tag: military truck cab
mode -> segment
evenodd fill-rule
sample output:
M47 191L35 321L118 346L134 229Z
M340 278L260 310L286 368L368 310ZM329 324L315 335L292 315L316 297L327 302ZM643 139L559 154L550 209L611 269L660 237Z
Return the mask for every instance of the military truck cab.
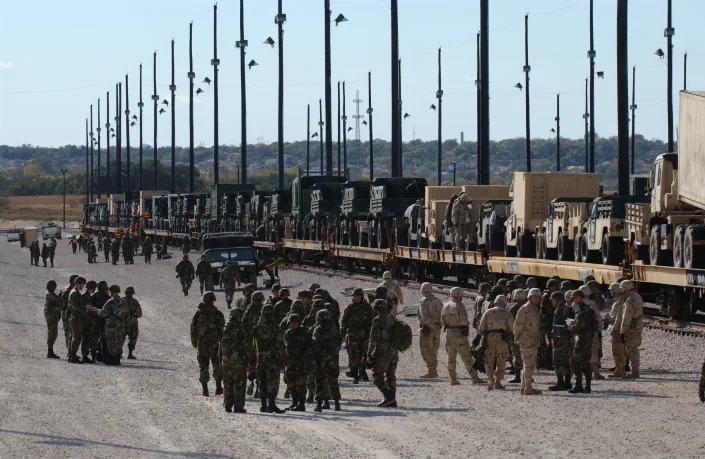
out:
M368 240L367 224L370 208L370 190L371 182L367 180L361 180L359 181L347 181L343 186L343 191L337 235L337 243L342 245L361 246L368 246ZM364 232L360 232L359 221L365 221Z
M565 198L561 197L553 199L549 204L548 211L548 218L542 222L541 226L536 229L537 247L537 258L564 261L572 261L576 259L575 253L579 245L583 226L589 217L589 209L594 199L593 197L575 198Z
M426 211L423 199L419 199L405 210L403 218L398 221L395 220L395 225L398 229L396 238L395 245L413 247L428 248L428 237L426 233L425 218Z
M246 283L250 282L256 284L258 274L260 270L256 255L254 248L254 237L251 233L245 232L224 232L222 233L212 233L204 235L201 242L201 249L207 260L211 266L213 271L213 285L218 285L220 274L224 267L226 262L230 261L234 262L239 274L241 282Z
M327 235L330 230L335 231L340 211L343 198L343 188L344 184L340 182L320 182L313 185L311 189L311 207L308 219L309 231L310 239L316 241L322 241L327 239Z
M372 182L370 193L369 234L368 240L370 248L388 248L390 240L396 240L397 228L394 221L403 217L405 210L423 196L426 185L426 180L422 178L378 178Z
M504 224L507 218L512 202L509 200L492 200L484 203L481 208L479 220L475 225L475 236L478 250L489 250L487 251L503 250L504 236L505 229Z

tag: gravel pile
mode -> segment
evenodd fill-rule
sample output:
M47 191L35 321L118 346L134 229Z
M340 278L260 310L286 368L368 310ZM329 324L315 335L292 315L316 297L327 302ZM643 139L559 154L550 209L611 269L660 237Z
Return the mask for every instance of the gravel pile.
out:
M144 266L138 258L133 266L86 263L85 255L72 256L68 245L59 243L56 269L32 267L27 263L27 251L0 240L0 457L333 457L359 458L380 457L502 456L507 457L703 457L705 450L701 429L704 408L696 398L698 371L705 349L705 340L648 330L644 334L641 381L597 381L591 395L576 396L545 391L543 396L521 397L513 384L504 391L488 391L483 387L473 386L459 364L462 386L449 386L443 340L439 354L439 380L419 379L425 370L416 342L401 358L398 373L398 410L376 408L381 396L370 382L354 386L345 375L347 356L341 355L342 412L302 413L279 415L260 415L257 400L248 399L246 416L224 413L221 396L201 397L195 351L189 342L189 324L199 300L198 295L182 296L174 272L175 259ZM143 308L136 359L116 369L99 365L76 365L44 359L46 330L42 312L45 282L54 277L62 287L73 272L126 287L133 284ZM374 288L377 282L352 280L343 275L321 275L282 269L282 284L295 292L317 281L345 306L350 299L339 293L350 287ZM535 387L545 389L555 378L547 372L538 372ZM420 295L415 288L403 288L407 305L418 302ZM611 366L609 342L605 339L603 367ZM62 357L65 352L60 335L55 349ZM415 317L405 318L418 336ZM223 292L218 292L218 307L225 308Z

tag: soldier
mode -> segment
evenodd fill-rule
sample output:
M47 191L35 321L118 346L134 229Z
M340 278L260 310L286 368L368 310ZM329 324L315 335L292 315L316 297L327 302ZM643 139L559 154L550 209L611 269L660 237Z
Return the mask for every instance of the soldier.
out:
M259 320L264 300L264 296L262 292L255 292L251 294L251 302L247 305L243 315L243 326L248 334L248 344L251 357L248 374L248 379L250 380L250 384L247 389L247 395L253 395L256 377L256 357L254 354L253 335L254 329ZM243 309L239 307L235 307L238 309ZM257 388L259 389L259 384Z
M139 333L138 323L138 319L142 317L142 310L139 301L132 296L136 293L134 287L126 287L125 294L125 302L129 310L129 317L126 324L126 333L128 337L128 359L137 359L133 354Z
M111 243L109 238L107 238L104 243L103 247L105 262L109 262L110 260L111 247Z
M526 281L526 289L531 290L529 289L536 288L538 284L536 278L532 277L528 277Z
M175 268L176 273L177 273L176 277L180 279L182 290L185 296L187 296L193 279L195 278L195 271L193 265L189 259L188 260L188 255L184 255L183 260L179 262Z
M372 366L373 370L372 378L375 385L382 393L385 398L376 406L383 407L396 407L396 387L390 384L390 376L396 378L391 374L396 368L396 363L392 361L392 332L394 325L394 318L389 315L387 305L385 301L379 299L374 302L374 310L378 315L372 320L367 358L367 363Z
M50 244L49 245L49 249L50 251L49 255L51 267L54 267L54 262L55 254L57 243L55 239L56 238L51 238Z
M94 359L90 357L90 352L96 338L97 328L95 324L96 320L96 314L86 309L83 327L83 339L81 343L82 363L95 363ZM89 305L93 303L93 297L97 287L97 283L92 280L86 283L86 292L82 293L83 305Z
M267 298L266 304L271 304L273 307L279 301L281 286L280 284L273 284L271 287L271 294L268 299Z
M150 237L148 236L147 236L144 241L143 245L142 250L144 256L145 264L151 264L151 260L153 249L153 244Z
M43 267L47 267L47 260L49 256L49 247L44 242L41 251L41 256L43 264Z
M572 289L572 285L570 281L568 280L563 280L560 284L560 289L564 294L568 291Z
M385 271L382 276L383 280L380 286L387 288L387 294L393 301L395 305L395 312L393 315L395 316L398 308L396 306L399 305L403 306L404 302L403 293L397 282L393 280L391 271Z
M97 250L94 242L89 243L88 251L88 255L89 263L97 263Z
M565 304L565 295L560 291L556 291L551 294L550 299L555 309L553 320L553 330L552 334L553 344L553 362L557 377L557 384L548 387L549 391L561 391L568 390L572 388L570 381L571 377L570 361L571 355L571 335L567 326L568 324L567 319L574 319L574 312L572 308Z
M70 329L70 320L68 308L68 302L69 296L74 287L75 280L79 276L75 274L69 277L69 285L60 291L59 295L61 298L63 303L63 307L61 316L67 350L67 356L70 357L71 334Z
M191 239L190 237L186 237L183 242L182 249L184 255L186 255L190 252L191 248Z
M620 285L624 292L625 298L623 309L620 332L620 340L625 346L625 350L627 358L631 364L631 373L626 377L633 379L639 378L640 357L639 348L642 342L643 316L643 300L639 294L634 291L634 283L630 280L623 280Z
M308 315L310 311L312 298L313 296L312 292L305 290L304 291L300 291L297 296L297 299L303 302L304 306L304 316Z
M609 290L612 298L612 308L610 314L610 318L614 321L609 331L611 339L611 345L613 357L615 364L615 372L606 376L609 378L626 378L626 352L624 343L621 342L621 327L624 304L626 299L624 293L619 284L615 283L609 286Z
M541 291L536 288L531 288L528 293L528 301L518 310L516 319L514 323L514 337L515 341L520 347L521 357L524 368L521 393L523 395L540 395L542 391L532 388L532 378L536 369L536 365L540 332L540 320L538 307L541 301Z
M482 317L482 309L485 299L489 292L491 287L491 284L487 282L481 282L478 288L478 295L475 297L474 308L473 326L476 330Z
M511 295L513 292L517 287L516 283L512 280L508 280L505 286L506 294L507 298L508 296L508 301L511 301Z
M489 390L506 388L501 383L504 376L509 349L508 343L513 341L513 330L514 320L511 314L506 309L508 302L506 295L498 295L494 301L494 307L490 308L482 317L478 330L478 334L484 334L486 349L484 355L485 372L488 378L487 389Z
M129 318L129 310L124 300L119 295L120 291L120 287L116 285L112 285L109 289L111 297L100 310L92 305L88 307L90 311L94 312L105 319L105 335L107 347L107 351L103 356L103 362L107 365L120 365L124 340L125 321Z
M274 321L273 308L270 304L262 307L258 322L253 331L253 341L255 348L257 360L256 368L260 389L259 393L261 402L260 412L281 414L285 412L277 407L275 401L279 389L280 373L285 361L282 337L278 325Z
M279 292L279 300L274 305L274 311L275 317L278 323L282 322L289 312L293 302L290 298L290 291L286 288L282 288Z
M120 243L118 239L113 239L111 247L111 253L112 265L116 265L119 260L120 254Z
M593 379L600 380L605 378L599 373L601 352L601 331L602 327L601 312L596 303L596 302L588 298L591 295L592 291L587 285L583 285L579 289L583 294L583 298L581 302L586 304L593 310L595 317L595 324L592 330L595 330L595 334L592 347L591 359L591 363L593 374Z
M325 308L325 304L322 298L314 296L311 308L301 324L307 331L307 332L311 337L316 324L316 315L318 311ZM308 396L306 402L309 403L313 403L315 392L315 375L316 367L315 369L315 363L309 368L307 368L307 380Z
M446 207L444 215L444 220L445 226L448 230L450 243L453 244L455 240L456 229L455 228L452 221L452 210L454 204L458 198L458 194L454 193L451 197L447 206Z
M326 309L330 312L333 322L339 323L340 319L340 309L338 301L333 298L327 290L323 289L319 289L322 297L326 305Z
M318 283L311 283L308 288L309 292L313 295L315 291L321 287Z
M103 237L102 232L99 232L97 239L98 241L98 247L97 245L98 250L103 250Z
M496 285L500 287L501 287L502 290L501 290L500 294L504 294L508 293L508 287L507 289L508 279L504 278L502 278L497 281ZM495 306L492 304L488 307L491 308Z
M47 358L59 359L60 357L54 353L53 346L58 335L58 323L60 319L63 308L63 299L55 293L57 286L56 282L53 280L47 281L46 288L47 292L45 298L44 314L47 325L48 332L47 337Z
M341 322L341 332L342 340L346 345L350 370L348 375L353 378L353 384L359 384L360 377L366 382L368 378L365 370L367 349L369 338L370 329L372 322L372 310L369 304L364 299L364 292L362 288L355 288L353 291L353 297L352 301L344 310Z
M72 248L73 254L76 254L77 252L78 241L75 235L74 235L69 242L69 244Z
M573 393L591 393L592 370L591 361L592 349L594 340L596 319L595 314L591 307L583 301L585 295L581 289L573 291L573 300L578 309L575 320L568 328L573 334L575 338L575 342L571 359L571 367L573 372L576 376L576 383L574 387L567 392ZM584 388L582 382L584 374L586 383Z
M512 342L510 346L510 352L512 360L512 366L514 370L514 378L508 382L511 384L515 384L522 383L521 376L523 367L523 363L521 357L520 345L516 342ZM521 288L517 288L512 293L512 300L509 305L508 310L515 321L519 310L526 302L527 298L527 291Z
M423 298L419 306L417 315L420 331L419 344L422 358L426 364L428 371L420 378L437 378L437 356L440 343L441 327L441 311L443 308L443 302L432 293L432 287L430 283L422 283L420 291Z
M256 285L252 283L247 283L243 288L242 292L242 296L237 299L235 306L236 308L244 310L248 307L252 300L252 296L256 289ZM264 301L264 297L262 295L262 301Z
M216 299L215 292L205 292L191 323L191 340L193 347L197 349L197 358L200 372L199 379L202 385L202 395L208 397L209 393L207 384L210 378L209 371L209 362L213 368L213 377L216 383L216 395L222 394L223 390L221 385L222 373L219 348L225 322L223 313L218 310L214 303Z
M481 309L481 315L483 315L486 311L494 306L494 300L498 295L503 294L504 290L500 285L496 285L491 288L488 296L486 297ZM479 327L479 321L478 324Z
M70 336L69 363L84 363L78 358L77 353L80 348L83 337L84 324L87 317L85 304L83 300L81 292L86 284L85 278L78 276L75 280L74 287L68 297L68 314L71 333Z
M306 373L304 369L304 361L306 358L306 353L310 346L310 338L306 329L300 326L301 321L298 313L292 313L285 319L288 324L288 328L284 334L283 338L287 359L287 363L285 375L285 379L287 386L292 398L292 404L288 409L292 411L305 411L306 388Z
M212 268L205 255L201 255L199 262L197 264L195 273L199 281L200 289L201 295L206 291L212 291ZM226 302L227 300L227 292L226 294ZM232 302L232 295L230 300Z
M558 281L554 279L549 279L546 284L546 289L542 296L542 301L540 307L541 334L539 346L539 367L543 369L553 370L552 359L552 337L553 323L555 308L551 298L552 293L558 291L559 285Z
M232 260L228 260L225 264L225 268L220 273L219 283L225 292L226 302L229 310L230 310L237 282L239 284L239 274L234 262ZM248 301L244 302L238 300L236 307L244 310L250 302ZM245 295L245 291L243 288L243 295Z
M221 344L222 358L222 368L224 388L224 406L226 412L245 413L245 393L247 381L247 355L249 346L247 340L248 336L242 324L243 311L236 308L230 312L229 319L224 328Z
M453 251L462 251L466 249L466 241L468 233L468 228L469 224L468 217L469 216L468 207L470 201L467 195L461 194L452 206L452 222L455 229L455 237L453 240Z
M39 259L41 255L41 250L39 246L39 242L38 241L34 241L33 246L33 252L34 266L38 268Z
M99 361L103 361L103 354L107 352L105 342L105 319L97 314L93 316L93 341L91 345L91 355L94 360ZM97 283L97 288L90 303L100 310L111 297L108 285L106 281L101 281Z
M341 411L340 402L341 397L338 382L339 370L338 357L341 338L337 327L327 309L322 309L316 313L316 323L312 335L312 353L316 360L316 397L317 405L314 411L321 412L324 408L324 401L327 409L330 408L329 399L333 398L335 411Z
M485 383L479 377L476 369L473 368L474 361L470 351L470 346L468 338L469 332L469 325L467 313L465 306L462 302L462 288L455 287L450 290L451 300L445 303L441 312L441 324L446 332L446 349L448 356L448 370L450 377L451 385L459 385L456 372L456 356L459 354L474 384L480 384Z

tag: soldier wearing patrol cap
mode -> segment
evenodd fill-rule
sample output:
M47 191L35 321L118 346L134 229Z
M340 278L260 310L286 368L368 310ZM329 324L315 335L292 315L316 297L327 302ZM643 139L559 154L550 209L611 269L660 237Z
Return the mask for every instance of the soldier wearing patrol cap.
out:
M480 378L476 369L473 368L474 360L470 351L470 346L468 337L469 333L469 323L466 308L462 301L462 288L455 287L450 290L451 300L445 303L441 312L441 324L446 332L446 349L448 356L448 370L451 381L451 385L459 385L460 383L457 378L456 367L456 356L459 354L474 384L480 384L485 383Z
M634 290L634 282L630 280L623 280L620 285L624 292L625 296L624 309L622 315L622 320L620 332L620 339L625 345L626 356L631 364L631 373L626 377L635 379L640 377L639 373L640 359L639 347L642 341L643 319L643 300L639 294Z
M485 371L488 377L487 390L500 389L505 389L501 382L504 376L509 347L508 343L513 341L513 328L514 320L511 314L506 309L508 302L506 295L498 295L494 301L494 307L490 308L483 316L478 327L478 334L484 334L486 348L484 356Z
M428 369L427 373L421 376L421 378L437 378L437 356L440 343L441 325L441 311L443 307L443 302L433 294L431 283L422 283L420 291L423 298L419 306L417 316L420 329L420 333L419 344L422 357Z
M625 346L620 339L623 309L626 298L622 289L619 284L614 283L609 286L609 290L612 298L612 308L610 313L610 317L613 323L609 331L611 339L611 345L613 357L615 364L615 369L614 373L607 376L610 378L622 378L626 377L626 353Z

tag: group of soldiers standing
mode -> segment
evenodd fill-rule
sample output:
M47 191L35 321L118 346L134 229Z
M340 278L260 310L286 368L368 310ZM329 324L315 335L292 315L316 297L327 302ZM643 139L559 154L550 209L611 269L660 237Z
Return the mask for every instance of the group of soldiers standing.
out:
M595 279L588 276L584 284L574 290L571 281L561 281L557 278L549 279L543 292L537 288L536 279L517 275L512 280L502 279L494 286L484 283L480 285L472 323L477 332L471 346L469 340L469 321L461 289L456 287L451 290L451 300L444 304L433 295L431 285L426 283L420 288L423 298L418 313L421 354L429 369L424 378L437 378L437 355L441 330L446 331L446 348L448 355L448 368L451 384L459 384L456 372L456 354L460 355L474 383L481 384L477 371L483 369L488 378L487 390L504 389L503 382L507 362L514 377L509 383L521 383L521 395L537 395L543 392L532 387L534 373L539 368L556 372L557 382L548 390L575 393L590 393L592 379L605 379L600 373L602 331L608 324L615 366L611 378L639 378L639 348L642 338L643 300L635 290L633 282L625 279L608 287L612 302L610 317L601 317L605 299ZM627 375L629 363L632 369Z
M47 259L49 259L51 267L54 267L54 261L57 242L52 236L48 246L47 243L43 243L41 249L39 246L39 241L34 241L29 245L30 257L30 264L37 267L39 266L39 260L41 256L43 267L47 267Z
M48 329L47 344L47 358L59 359L54 350L54 345L58 335L58 323L62 320L69 363L79 364L101 362L107 365L120 365L125 338L128 338L129 359L135 359L134 352L139 332L138 319L143 315L139 301L134 297L135 291L133 287L125 288L125 298L120 297L120 287L116 285L108 286L107 282L86 281L84 277L73 275L69 279L69 285L56 294L57 285L54 280L47 281L44 313ZM82 357L77 356L80 350Z
M331 399L336 411L340 410L339 355L342 344L347 351L351 370L345 374L356 384L369 379L366 369L372 368L372 380L385 397L377 406L396 407L396 372L399 350L396 314L397 304L403 303L403 296L387 271L382 284L371 294L372 306L365 298L365 291L360 288L354 289L351 303L341 313L338 302L317 284L310 284L309 289L299 292L295 300L291 300L289 290L275 283L269 300L251 284L244 285L242 297L238 298L226 322L224 314L215 307L216 295L211 291L205 292L191 323L191 341L196 349L203 395L208 397L209 365L213 368L217 395L224 394L224 407L227 412L245 413L245 395L253 395L261 401L260 412L284 413L276 404L282 369L286 386L284 397L292 400L290 411L305 411L305 403L316 403L315 412L331 408Z

